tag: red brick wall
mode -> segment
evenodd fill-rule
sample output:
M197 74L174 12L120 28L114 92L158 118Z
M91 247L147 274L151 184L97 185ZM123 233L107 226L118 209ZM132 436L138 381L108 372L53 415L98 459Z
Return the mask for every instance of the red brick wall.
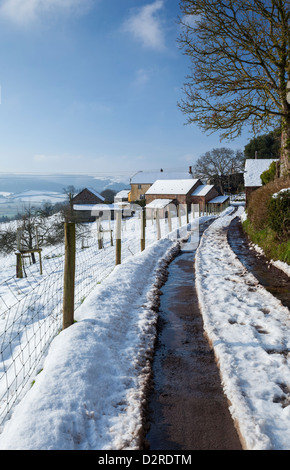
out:
M174 203L183 204L190 204L191 202L191 195L198 186L202 184L202 183L199 179L192 187L188 193L184 195L176 194L175 195L171 194L149 194L145 196L146 200L146 204L148 204L154 200L157 199L172 199Z
M200 204L200 209L204 210L205 206L205 204L212 199L220 195L218 191L213 187L205 196L191 196L191 203L196 204Z

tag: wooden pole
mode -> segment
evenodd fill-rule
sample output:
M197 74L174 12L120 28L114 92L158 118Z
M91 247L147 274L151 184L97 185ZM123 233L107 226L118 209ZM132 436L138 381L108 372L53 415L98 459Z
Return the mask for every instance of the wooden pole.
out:
M141 213L141 251L144 251L145 247L146 228L146 208L144 207Z
M180 204L178 204L178 219L179 227L181 227L181 213Z
M16 255L16 277L19 278L23 278L22 260L22 256L20 252L17 252Z
M116 231L115 235L116 239L116 259L115 263L116 265L121 264L121 224L122 220L121 218L122 214L121 211L117 210L116 213Z
M111 246L113 246L113 236L111 226L111 213L110 211L109 218L109 224L110 238Z
M63 329L64 329L70 326L74 323L74 301L75 279L75 264L76 246L75 227L75 223L64 223L65 241L65 254L64 277L64 283L63 306Z
M160 217L159 210L157 207L156 212L156 216L157 232L157 240L160 240L161 236L160 221Z
M40 271L40 275L44 274L43 273L42 264L42 260L41 249L39 249L38 254L39 252L39 257Z
M168 212L168 224L169 232L173 231L172 230L172 225L171 212L170 205L169 203Z

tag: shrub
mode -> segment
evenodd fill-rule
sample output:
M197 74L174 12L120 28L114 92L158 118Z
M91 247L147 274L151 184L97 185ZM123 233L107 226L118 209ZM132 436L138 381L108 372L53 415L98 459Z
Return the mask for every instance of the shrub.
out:
M264 185L265 185L275 180L276 172L276 161L272 162L268 170L264 171L261 175L260 177L263 184Z
M275 231L279 239L285 239L289 238L290 234L290 188L275 194L270 200L268 204L268 221L269 227Z
M261 230L267 227L269 222L268 215L268 207L274 193L278 193L281 189L290 188L290 177L286 178L280 178L273 181L261 187L255 191L251 194L250 199L248 206L247 213L252 225L255 230Z

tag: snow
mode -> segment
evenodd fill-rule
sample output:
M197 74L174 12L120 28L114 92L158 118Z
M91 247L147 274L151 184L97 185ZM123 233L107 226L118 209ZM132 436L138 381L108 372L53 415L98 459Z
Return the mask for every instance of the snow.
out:
M192 194L192 196L204 196L215 186L213 185L201 185L197 187Z
M274 159L247 159L245 163L245 168L244 179L245 187L257 187L262 186L262 184L260 176L264 171L268 170L272 162L277 161Z
M150 172L146 172L140 171L131 178L130 181L131 184L153 184L156 180L181 179L192 179L192 174L187 171L180 172L168 171Z
M236 214L218 218L205 233L198 249L195 262L196 272L196 284L206 333L213 347L219 367L225 392L230 404L230 409L246 449L257 450L290 450L290 444L290 367L289 310L259 284L253 275L246 270L229 247L226 238L226 230L231 220ZM239 207L238 215L242 214L243 208Z
M88 188L86 189L94 195L98 197L101 201L105 201L105 198L95 190L92 188Z
M66 198L67 197L63 194L58 192L53 191L49 191L41 190L43 191L35 190L28 190L20 193L16 193L12 194L8 197L7 202L9 202L12 200L16 200L30 202L38 202L45 201L53 203L59 202L63 202Z
M76 312L76 323L59 334L53 341L34 384L15 408L10 419L5 424L0 435L0 450L110 450L137 449L142 425L142 409L145 397L144 393L150 371L149 362L153 352L157 315L154 306L160 276L164 273L164 267L178 247L176 230L148 246L145 251L128 258L97 286ZM220 370L224 391L229 401L231 414L238 429L245 449L258 450L290 450L290 367L289 310L264 289L239 261L227 243L226 231L233 217L244 215L244 207L238 206L237 213L231 205L220 217L216 216L214 221L204 233L195 258L196 286L206 334L213 347ZM180 237L189 237L186 224L180 230ZM190 221L192 228L197 227L202 218Z
M272 197L273 198L277 198L279 194L284 193L282 192L290 191L290 188L284 188L282 189L278 192L273 194Z
M168 205L172 203L174 201L171 199L156 199L150 202L150 203L146 205L146 208L151 209L159 208L160 209L164 208Z
M115 207L114 204L103 204L99 203L97 204L75 204L73 205L73 209L76 211L89 211L93 212L98 211L105 211L114 210Z
M151 309L150 296L159 264L159 259L169 253L173 243L164 238L160 243L155 243L132 261L116 267L114 271L94 292L77 313L77 323L62 332L53 342L42 371L37 377L34 385L21 402L0 438L0 449L43 449L47 450L110 449L135 448L138 441L138 433L141 425L140 418L143 396L143 383L146 379L148 371L146 356L153 348L154 330L156 315Z
M170 194L174 195L181 194L183 195L188 193L194 186L199 180L197 179L174 179L170 180L158 180L148 189L146 193L147 195L162 194Z
M114 197L115 201L117 199L128 199L128 196L131 190L129 189L125 190L122 190L117 193Z
M218 196L212 199L213 200L208 201L208 203L213 204L222 203L229 199L229 196Z

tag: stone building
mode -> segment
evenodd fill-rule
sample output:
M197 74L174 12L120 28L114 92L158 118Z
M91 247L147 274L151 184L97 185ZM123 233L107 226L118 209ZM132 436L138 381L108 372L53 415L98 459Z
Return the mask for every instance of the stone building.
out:
M140 171L133 176L130 181L131 190L129 194L129 202L133 202L139 200L145 199L145 194L154 183L158 180L168 180L187 179L192 180L193 178L192 168L191 165L187 171L179 172L169 171L165 171L164 172L162 168L159 172L146 172Z
M214 185L207 185L209 184L203 185L204 184L197 186L191 195L191 202L195 204L199 204L200 206L200 210L203 211L205 210L206 206L212 199L220 195L220 194Z
M146 205L150 204L153 200L158 199L164 199L171 200L173 204L177 205L181 204L185 204L190 207L192 200L192 194L196 188L202 184L201 180L197 179L174 179L170 180L157 180L147 191L145 195L146 201Z

